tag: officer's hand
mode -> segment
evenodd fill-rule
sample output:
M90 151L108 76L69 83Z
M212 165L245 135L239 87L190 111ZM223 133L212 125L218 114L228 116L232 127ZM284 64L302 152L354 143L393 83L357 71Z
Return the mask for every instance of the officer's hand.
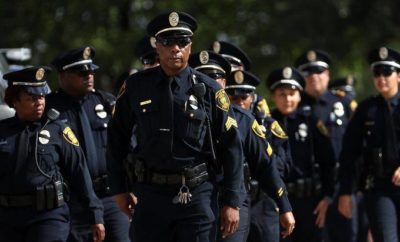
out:
M338 205L338 209L341 214L345 217L349 219L353 218L352 217L352 200L350 195L341 195L339 198Z
M137 198L132 194L134 193L123 193L115 195L113 197L118 206L124 214L125 213L131 220L135 206L137 203Z
M100 242L104 240L105 238L105 228L103 224L96 224L91 226L93 239L94 242Z
M237 229L239 225L239 209L228 206L224 206L221 212L221 226L220 228L222 232L222 238L224 238L234 233Z
M282 237L285 238L289 236L293 231L295 227L295 220L292 212L287 212L280 215L280 222L282 226L285 230L281 232Z
M327 197L325 197L319 202L314 211L314 213L317 217L316 218L315 224L316 224L318 228L323 228L325 225L326 215L328 208L331 203L331 199Z
M392 183L396 186L400 186L400 167L398 167L395 171L392 177Z

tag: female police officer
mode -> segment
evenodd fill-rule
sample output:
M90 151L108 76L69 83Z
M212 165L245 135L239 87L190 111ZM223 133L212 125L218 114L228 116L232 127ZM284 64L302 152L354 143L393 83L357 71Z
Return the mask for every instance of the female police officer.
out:
M373 73L374 86L379 95L368 98L360 104L348 126L343 140L344 144L340 159L341 163L340 176L340 197L338 206L340 213L350 218L352 209L350 196L354 179L358 167L362 168L360 179L363 183L361 188L365 191L365 198L368 217L374 241L399 241L399 226L398 221L400 210L400 170L399 166L400 110L400 95L398 89L400 78L400 53L393 49L385 47L381 47L371 51L368 57ZM356 159L363 155L363 166L356 166Z
M58 112L54 110L49 111L44 118L45 96L51 91L44 77L51 70L46 67L32 67L4 75L4 79L8 80L8 88L6 89L5 100L8 105L16 109L16 116L0 121L0 162L2 168L0 172L0 241L66 241L69 231L69 211L66 201L67 185L80 194L81 200L91 215L93 237L93 241L102 241L105 235L102 217L102 206L93 191L90 178L79 143L70 128L57 120Z

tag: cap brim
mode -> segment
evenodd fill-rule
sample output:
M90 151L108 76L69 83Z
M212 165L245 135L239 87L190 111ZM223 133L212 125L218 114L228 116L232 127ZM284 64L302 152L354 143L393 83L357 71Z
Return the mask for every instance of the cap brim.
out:
M51 93L51 90L47 83L43 86L34 87L30 86L24 86L25 91L28 93L36 95L47 95Z

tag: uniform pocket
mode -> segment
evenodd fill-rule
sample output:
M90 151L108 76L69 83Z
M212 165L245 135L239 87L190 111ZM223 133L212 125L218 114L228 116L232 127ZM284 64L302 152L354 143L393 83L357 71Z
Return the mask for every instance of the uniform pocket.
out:
M184 136L184 140L188 142L193 145L198 145L202 143L203 138L206 131L206 116L205 114L202 110L198 109L196 110L191 110L186 112L186 117L184 120L184 125L183 130L185 131Z

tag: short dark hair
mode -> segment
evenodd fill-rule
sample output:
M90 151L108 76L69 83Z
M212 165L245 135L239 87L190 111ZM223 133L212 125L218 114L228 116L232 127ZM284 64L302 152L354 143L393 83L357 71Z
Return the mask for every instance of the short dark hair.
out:
M11 108L14 108L13 102L15 98L19 99L20 94L24 89L23 87L19 86L9 86L5 91L5 95L4 100L7 105Z

